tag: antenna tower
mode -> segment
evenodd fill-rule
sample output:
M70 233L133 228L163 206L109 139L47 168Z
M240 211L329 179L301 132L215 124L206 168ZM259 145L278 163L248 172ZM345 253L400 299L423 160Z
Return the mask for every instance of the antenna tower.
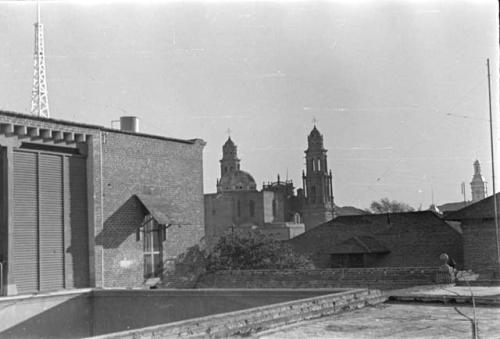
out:
M44 40L43 25L40 18L40 5L38 0L37 1L37 22L34 24L35 28L35 37L34 60L33 85L32 91L31 114L43 117L49 118L50 116L49 110L48 95L46 76L45 58L44 51Z

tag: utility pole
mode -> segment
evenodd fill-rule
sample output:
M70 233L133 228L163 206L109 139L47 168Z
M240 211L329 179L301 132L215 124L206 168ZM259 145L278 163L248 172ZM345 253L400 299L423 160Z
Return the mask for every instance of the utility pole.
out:
M466 199L466 189L465 182L462 182L461 186L461 190L464 200L464 208L467 204Z
M493 191L494 213L496 241L498 273L500 274L500 253L499 232L498 215L495 182L495 172L494 149L493 124L491 102L491 93L490 76L490 72L489 59L487 59L487 65L488 87L489 110L490 126L490 137L491 149L492 171L492 183Z

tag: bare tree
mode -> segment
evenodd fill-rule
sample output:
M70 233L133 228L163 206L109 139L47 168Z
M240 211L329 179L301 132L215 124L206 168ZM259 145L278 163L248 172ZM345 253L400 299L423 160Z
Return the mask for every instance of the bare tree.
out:
M370 210L374 213L390 213L405 212L409 212L414 211L414 208L409 205L405 203L394 200L391 201L387 198L383 198L378 201L373 201L370 206Z

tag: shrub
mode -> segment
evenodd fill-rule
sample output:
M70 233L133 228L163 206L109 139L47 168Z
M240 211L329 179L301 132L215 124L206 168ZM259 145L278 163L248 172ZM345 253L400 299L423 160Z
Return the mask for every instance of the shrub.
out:
M244 236L234 234L221 237L207 259L207 270L211 271L220 270L259 269L285 269L314 268L312 262L304 256L295 252L291 246L282 242L268 238L260 234L255 234Z

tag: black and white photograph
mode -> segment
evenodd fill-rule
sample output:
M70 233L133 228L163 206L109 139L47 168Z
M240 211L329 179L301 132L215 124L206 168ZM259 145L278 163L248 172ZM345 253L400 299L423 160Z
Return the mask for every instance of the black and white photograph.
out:
M0 338L254 338L258 339L359 338L500 338L500 170L499 3L491 0L0 0Z

